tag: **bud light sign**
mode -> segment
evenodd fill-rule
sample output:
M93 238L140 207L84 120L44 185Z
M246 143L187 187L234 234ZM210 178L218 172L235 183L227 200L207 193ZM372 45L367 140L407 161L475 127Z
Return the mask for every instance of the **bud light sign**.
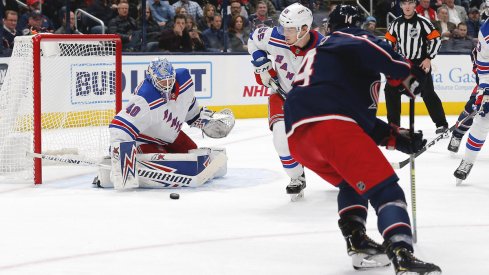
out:
M91 104L111 102L115 100L115 72L113 63L79 63L71 65L71 104ZM172 62L175 69L182 68L188 69L194 84L195 94L197 98L207 99L212 97L212 62L204 61L206 62ZM122 79L123 101L127 100L129 96L135 89L145 78L145 72L149 62L123 62L122 67Z
M71 76L71 100L72 104L86 104L115 101L115 72L113 62L112 64L106 63L92 63L90 64L73 64L71 67L72 78Z

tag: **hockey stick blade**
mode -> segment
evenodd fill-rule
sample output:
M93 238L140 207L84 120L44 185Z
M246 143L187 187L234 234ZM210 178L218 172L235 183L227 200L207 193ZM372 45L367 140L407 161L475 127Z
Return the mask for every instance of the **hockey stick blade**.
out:
M460 125L464 123L469 119L474 117L477 113L477 111L474 111L466 117L459 122L447 129L442 133L437 136L432 140L425 145L422 149L415 154L414 153L414 158L418 157L420 155L425 152L429 148L433 146L441 140L442 140L447 133L452 132ZM400 162L390 162L391 166L395 169L400 169L404 167L410 162L410 158L408 158Z
M46 160L54 161L63 163L70 164L85 166L89 166L100 167L104 169L111 169L111 167L112 166L99 163L88 161L77 159L62 157L54 155L41 154L37 153L26 152L26 156L28 157L39 158Z

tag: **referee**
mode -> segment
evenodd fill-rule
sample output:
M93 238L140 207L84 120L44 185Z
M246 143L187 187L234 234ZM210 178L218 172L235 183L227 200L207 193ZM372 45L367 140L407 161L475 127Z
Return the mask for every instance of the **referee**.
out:
M420 84L416 92L420 92L427 109L432 120L436 125L436 134L442 133L448 126L441 100L435 92L433 82L431 75L431 61L436 55L441 45L440 34L426 17L418 16L415 11L416 5L416 0L401 0L400 3L403 15L397 18L391 23L385 36L386 40L401 54L411 61L414 66L418 66L427 76L423 79L417 79ZM386 84L385 93L388 122L400 126L401 102L401 95L397 89Z

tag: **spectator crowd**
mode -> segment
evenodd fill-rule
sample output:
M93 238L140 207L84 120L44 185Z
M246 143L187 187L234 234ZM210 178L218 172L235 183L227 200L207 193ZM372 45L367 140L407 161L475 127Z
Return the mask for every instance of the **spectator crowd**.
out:
M33 34L42 32L57 33L82 33L87 34L112 33L121 35L124 52L146 51L157 52L247 52L247 41L250 33L257 28L276 25L278 16L283 8L298 0L228 0L226 13L222 10L223 0L146 0L146 11L142 11L141 0L70 0L70 29L66 29L66 13L65 0L24 0L26 5L20 5L14 0L3 0L3 49L13 49L15 36ZM442 46L440 52L468 53L474 47L478 32L483 20L489 17L489 0L418 0L416 10L418 14L429 19L442 36ZM375 0L374 15L366 16L362 27L378 36L383 36L389 21L400 15L399 0ZM348 1L302 0L302 4L308 6L314 14L313 28L325 34L328 13L337 5ZM73 13L77 9L81 9L104 22L104 26L82 13ZM146 20L146 43L142 46L142 15ZM368 7L369 1L359 1Z

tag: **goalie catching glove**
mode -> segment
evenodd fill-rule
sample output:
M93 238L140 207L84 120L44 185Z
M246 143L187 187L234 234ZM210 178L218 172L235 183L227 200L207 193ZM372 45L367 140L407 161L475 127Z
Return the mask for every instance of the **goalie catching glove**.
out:
M227 136L234 126L235 120L233 112L229 109L224 109L218 112L215 112L205 107L202 107L199 118L191 124L191 127L196 127L202 129L203 133L209 137L214 138L223 138Z
M266 57L261 57L256 60L252 60L251 62L255 67L255 74L256 82L261 85L263 85L269 88L273 88L270 83L272 79L277 77L277 73L273 68L271 60L264 58Z
M422 149L426 145L427 141L426 139L423 139L423 135L422 131L417 131L411 136L408 129L400 128L395 125L391 125L391 130L390 135L381 142L381 145L385 145L388 150L397 150L407 154L411 154L416 153Z

